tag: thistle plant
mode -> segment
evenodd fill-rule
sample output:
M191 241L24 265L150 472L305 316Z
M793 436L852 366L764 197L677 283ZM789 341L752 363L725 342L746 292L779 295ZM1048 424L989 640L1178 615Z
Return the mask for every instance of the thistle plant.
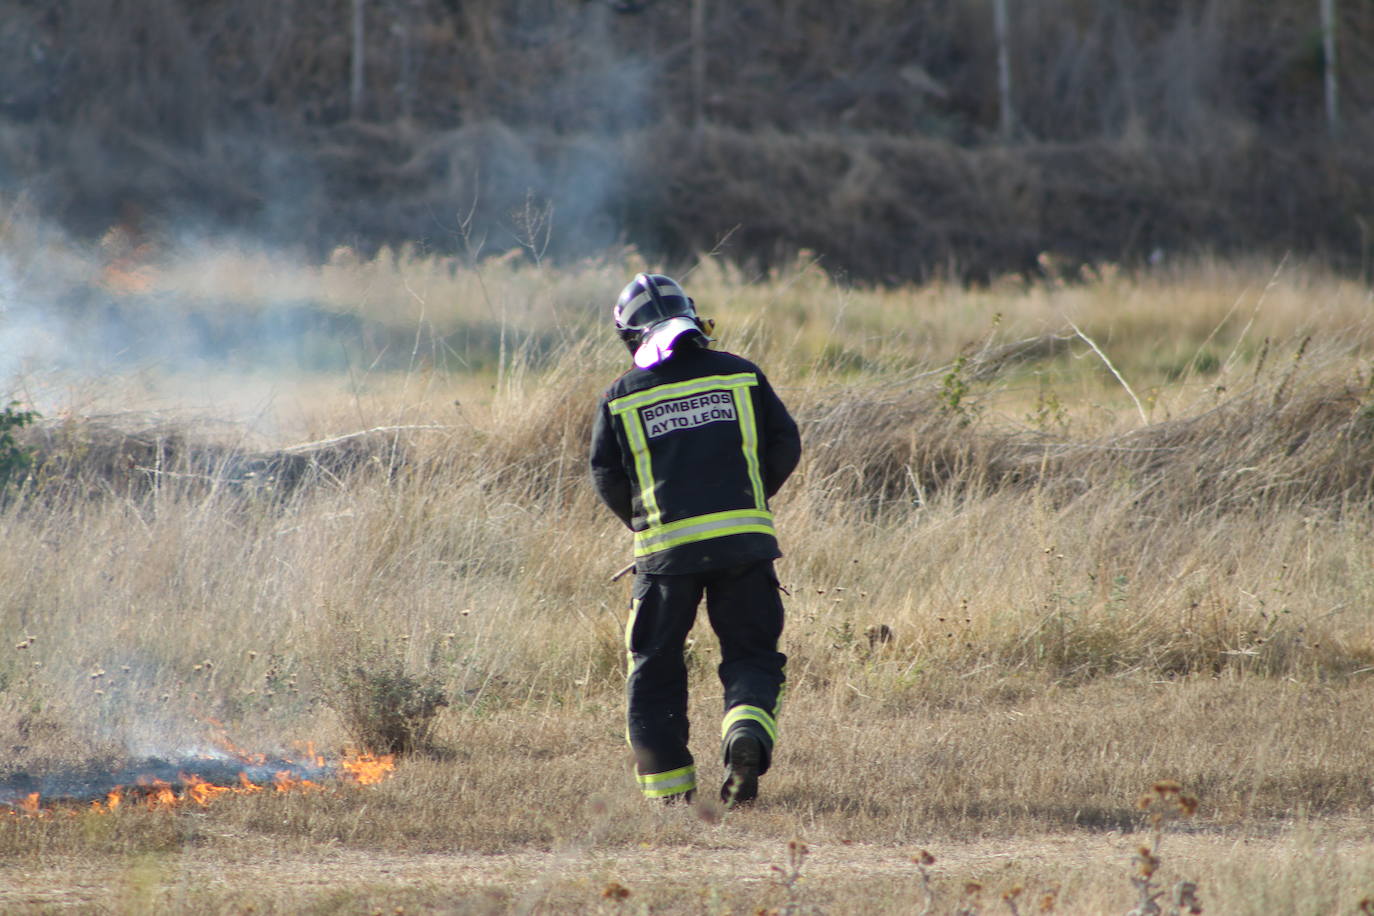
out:
M920 912L920 916L927 916L934 907L936 897L928 868L936 862L934 855L922 848L911 860L916 866L921 878L924 897L924 904Z
M602 904L597 911L605 914L620 913L626 913L632 893L629 889L617 881L612 881L607 883L601 892Z
M1137 904L1126 916L1182 916L1186 914L1201 914L1203 910L1197 896L1197 886L1194 882L1179 881L1172 890L1167 911L1160 906L1159 900L1164 894L1164 889L1155 882L1161 862L1160 850L1165 829L1173 820L1194 816L1199 804L1196 797L1186 794L1178 783L1166 780L1156 783L1137 800L1137 808L1144 811L1152 832L1151 842L1138 848L1133 858L1137 871L1130 879L1137 892Z
M964 883L963 892L963 900L960 906L954 910L954 916L978 916L981 912L981 896L984 888L981 883L974 881L969 881Z

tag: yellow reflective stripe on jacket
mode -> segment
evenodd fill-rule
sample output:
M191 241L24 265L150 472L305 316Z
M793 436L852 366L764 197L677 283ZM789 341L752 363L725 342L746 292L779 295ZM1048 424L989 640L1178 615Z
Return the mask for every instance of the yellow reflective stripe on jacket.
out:
M742 450L754 495L755 505L761 509L766 505L766 496L759 465L758 436L751 394L746 388L735 388L732 392L742 437Z
M705 376L677 383L666 384L611 400L608 406L611 413L621 419L634 462L639 494L646 518L646 530L636 533L634 555L640 557L676 546L714 538L746 533L775 534L771 514L766 509L766 498L758 452L758 433L750 388L758 384L757 373L747 372L724 375ZM731 392L741 436L743 456L754 499L754 507L682 519L665 525L656 493L658 483L654 475L648 437L639 410L665 401L722 390Z
M655 492L657 482L654 478L647 439L643 425L637 412L632 410L622 416L627 439L634 458L636 473L640 486L640 494L649 527L661 523L662 512L657 503Z
M775 534L771 512L755 509L744 509L709 514L690 518L636 532L634 539L634 556L639 557L684 544L737 534L750 533Z
M704 376L677 383L666 384L630 394L611 400L608 405L612 414L621 414L662 401L717 390L752 386L757 384L757 374L751 372L726 375Z
M637 774L637 779L644 796L651 798L659 798L683 793L696 788L695 771L694 764L659 774Z
M741 721L755 721L762 725L772 742L778 741L778 727L775 717L762 709L754 706L741 705L732 708L723 719L722 728L722 738L726 737L731 727Z

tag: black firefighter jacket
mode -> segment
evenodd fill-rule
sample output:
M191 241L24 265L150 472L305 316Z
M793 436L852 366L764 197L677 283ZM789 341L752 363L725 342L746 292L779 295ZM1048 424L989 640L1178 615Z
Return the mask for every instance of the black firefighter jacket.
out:
M593 480L602 499L634 531L634 557L638 573L683 574L730 567L781 556L768 503L798 464L801 448L798 427L757 366L740 356L688 344L651 369L633 368L614 382L602 398L593 431L590 459Z

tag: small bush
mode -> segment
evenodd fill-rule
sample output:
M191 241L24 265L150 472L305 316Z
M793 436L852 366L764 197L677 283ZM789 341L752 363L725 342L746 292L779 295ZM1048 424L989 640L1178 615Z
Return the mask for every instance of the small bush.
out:
M432 675L410 674L401 658L387 657L379 651L369 653L338 671L328 689L326 700L341 718L344 729L361 750L369 753L404 755L433 752L432 733L438 711L449 704L448 697Z
M40 415L35 411L17 410L18 402L12 402L0 411L0 491L4 490L12 479L21 480L34 461L32 449L22 446L15 437L13 431L22 428L37 419Z
M344 668L334 678L326 699L342 719L344 729L361 750L371 754L399 754L433 753L434 718L443 707L448 706L448 696L432 675L408 673L402 660L377 654Z

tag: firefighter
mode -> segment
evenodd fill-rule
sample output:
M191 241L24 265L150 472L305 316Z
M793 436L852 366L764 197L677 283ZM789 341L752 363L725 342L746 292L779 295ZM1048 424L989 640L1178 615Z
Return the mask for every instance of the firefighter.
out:
M727 774L720 795L727 808L754 800L760 776L769 769L778 733L777 719L786 658L777 648L783 625L783 607L773 566L780 553L768 502L796 467L801 449L797 426L759 368L742 357L708 348L713 324L698 317L693 300L667 275L640 273L625 287L612 311L617 332L633 356L633 367L614 382L601 399L589 451L592 476L600 497L633 532L635 575L626 639L629 664L627 691L628 740L635 754L638 783L646 798L691 803L696 789L695 765L688 746L687 683L684 643L703 597L722 652L718 673L724 689L722 752Z

